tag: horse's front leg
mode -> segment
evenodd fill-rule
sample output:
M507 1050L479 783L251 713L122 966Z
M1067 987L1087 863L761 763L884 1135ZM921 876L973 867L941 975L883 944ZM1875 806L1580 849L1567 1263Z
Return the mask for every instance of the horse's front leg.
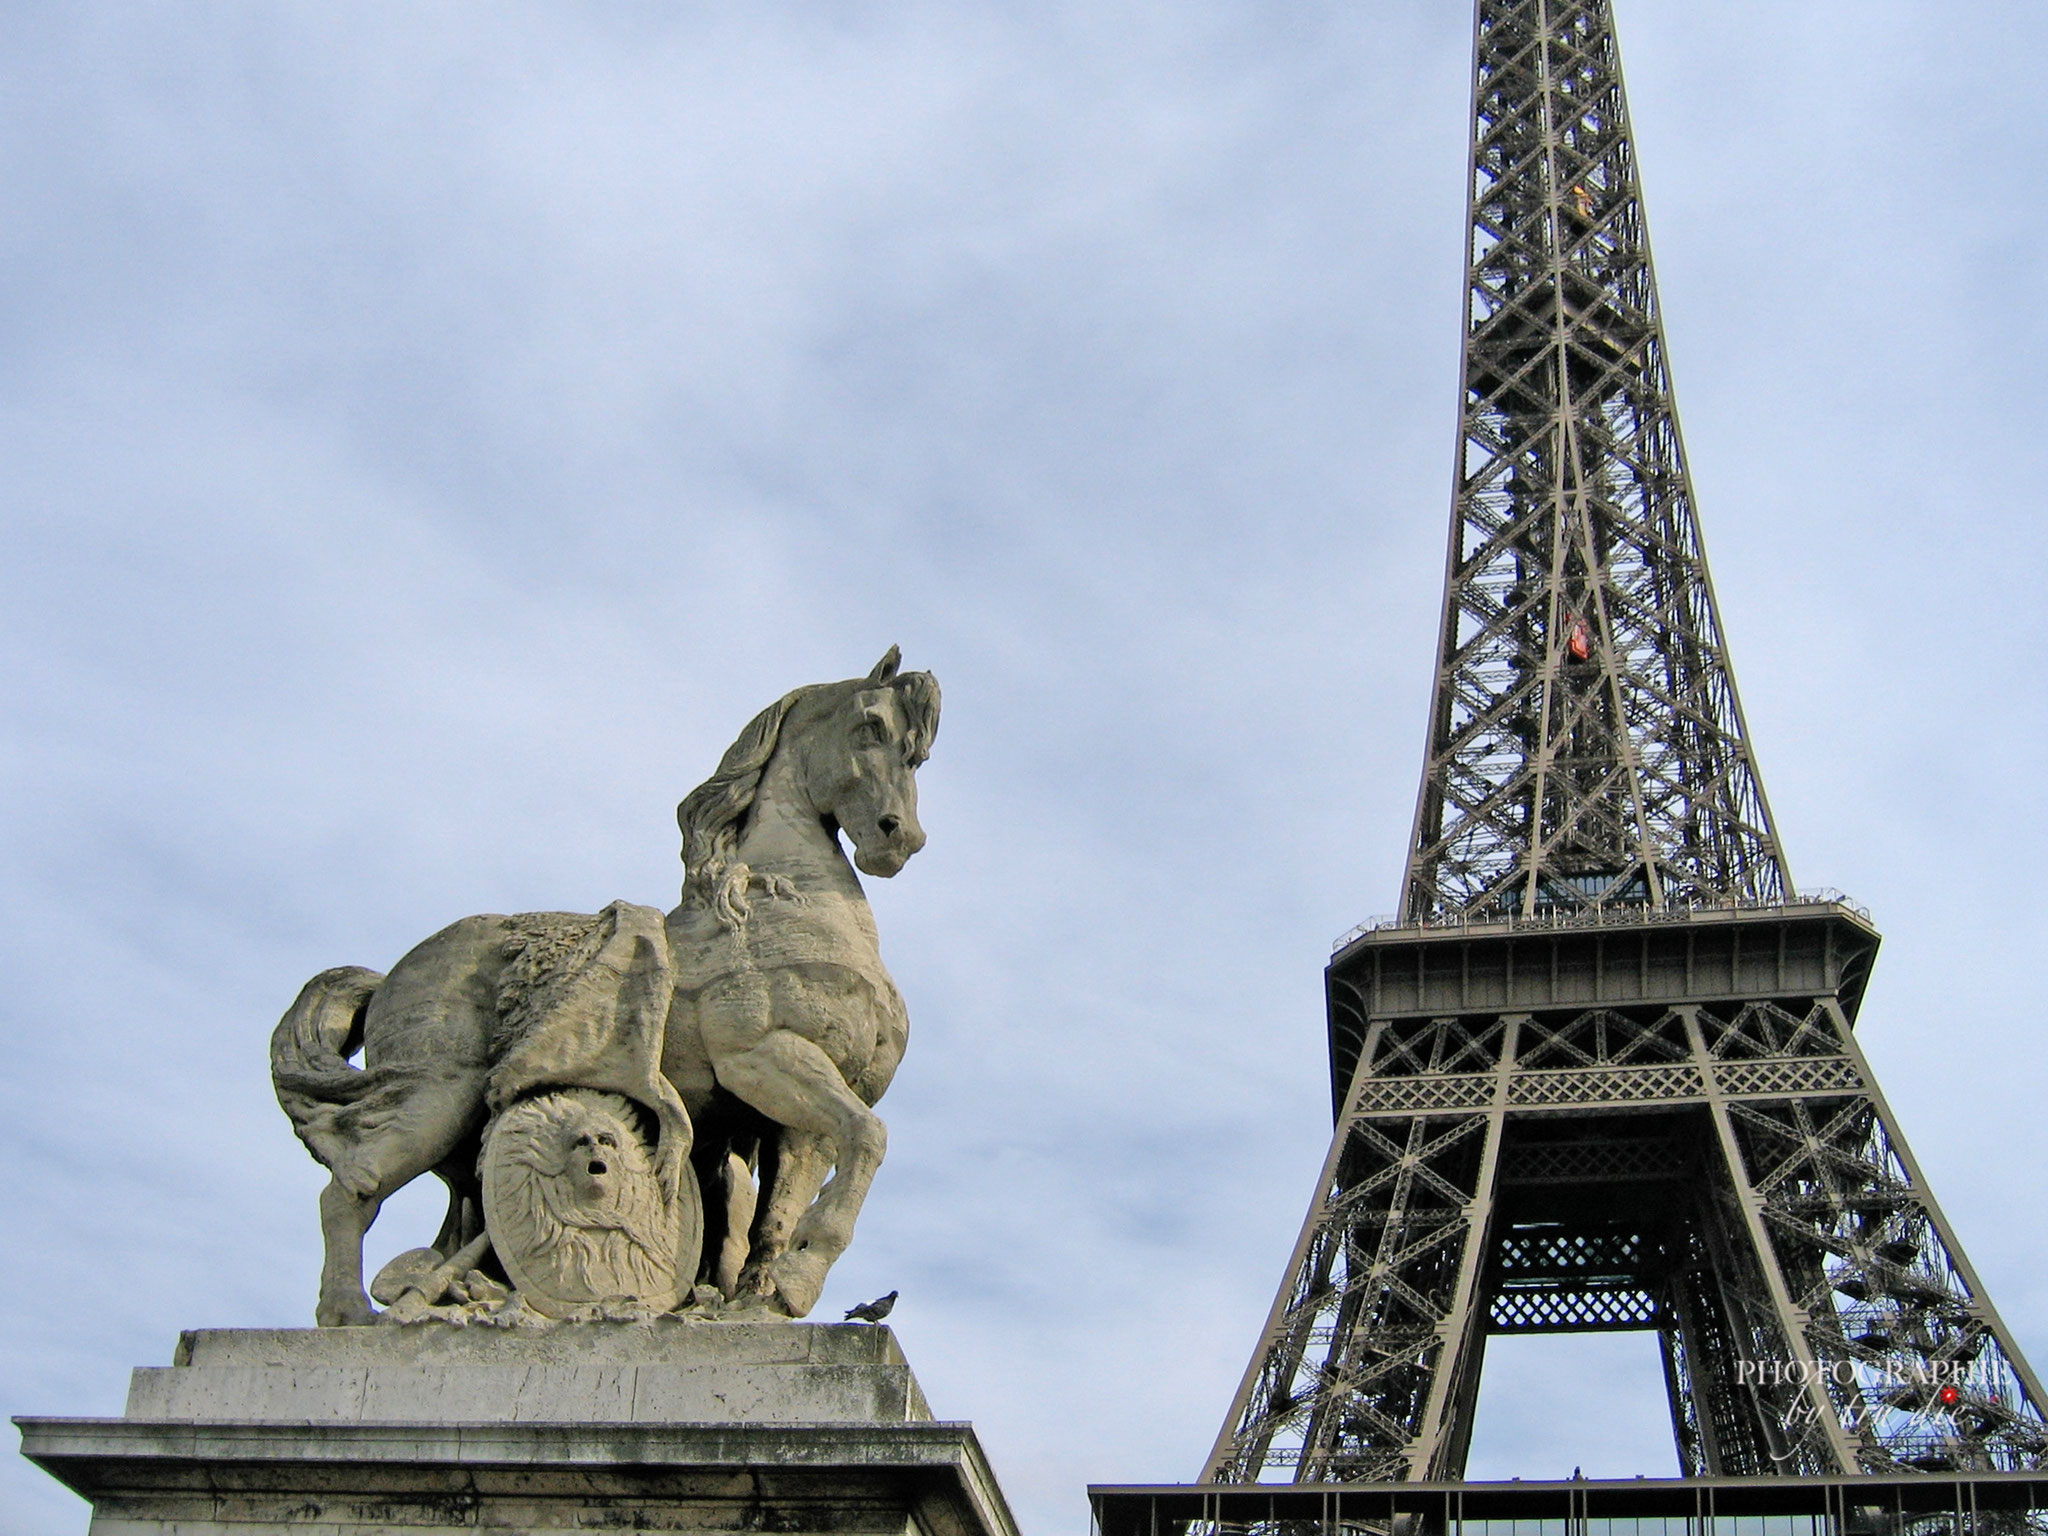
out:
M814 1041L786 1030L776 1030L750 1049L717 1062L719 1081L731 1092L785 1127L817 1136L837 1170L792 1229L786 1250L768 1265L768 1275L785 1311L802 1318L815 1305L830 1267L849 1245L860 1208L887 1148L884 1124L847 1084L828 1054Z
M770 1267L786 1250L797 1223L812 1204L832 1166L832 1151L825 1138L813 1132L786 1128L779 1134L777 1154L769 1165L774 1169L748 1235L746 1260L739 1273L734 1295L772 1298L777 1294Z

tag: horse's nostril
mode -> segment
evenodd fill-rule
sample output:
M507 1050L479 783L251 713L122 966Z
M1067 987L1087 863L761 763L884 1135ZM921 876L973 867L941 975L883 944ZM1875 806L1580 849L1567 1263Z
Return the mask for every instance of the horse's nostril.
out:
M895 836L901 825L901 819L894 815L884 815L878 819L878 827L884 836Z

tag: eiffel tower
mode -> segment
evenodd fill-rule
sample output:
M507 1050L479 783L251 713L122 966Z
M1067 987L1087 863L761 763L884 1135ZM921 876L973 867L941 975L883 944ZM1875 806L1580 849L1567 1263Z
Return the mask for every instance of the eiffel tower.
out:
M1795 894L1748 739L1701 543L1670 380L1609 0L1477 0L1461 434L1429 741L1399 915L1341 940L1325 978L1336 1133L1289 1270L1205 1473L1204 1485L1456 1480L1464 1473L1487 1338L1496 1334L1654 1329L1659 1338L1679 1462L1688 1477L2018 1470L2048 1465L2042 1391L1940 1212L1851 1031L1880 940L1865 911L1836 893Z

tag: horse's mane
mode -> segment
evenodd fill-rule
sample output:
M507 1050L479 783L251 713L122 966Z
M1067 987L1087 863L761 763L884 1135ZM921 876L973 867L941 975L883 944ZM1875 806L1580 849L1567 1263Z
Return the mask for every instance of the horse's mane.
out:
M826 685L810 685L788 693L751 720L723 757L717 771L682 800L676 814L683 836L684 900L694 897L709 906L722 926L739 929L751 910L746 894L752 871L735 857L738 841L756 797L763 772L778 744L783 723L794 706Z
M940 709L940 691L936 678L929 672L900 673L891 682L903 711L906 723L904 750L911 767L920 766L928 757L937 732Z
M782 729L792 709L813 695L847 684L816 684L793 690L754 718L726 752L716 772L681 801L676 814L683 835L684 901L703 901L726 929L739 930L752 910L747 894L753 872L735 856L764 771L779 743ZM867 678L852 685L895 689L905 719L904 754L913 769L927 758L938 727L940 694L936 678L928 672L897 673L900 652L893 646Z

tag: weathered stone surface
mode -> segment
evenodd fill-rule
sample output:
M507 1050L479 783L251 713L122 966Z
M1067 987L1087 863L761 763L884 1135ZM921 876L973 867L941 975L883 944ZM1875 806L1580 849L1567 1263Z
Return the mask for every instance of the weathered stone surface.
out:
M885 1536L1018 1536L1016 1525L970 1425L951 1423L806 1427L505 1424L456 1428L425 1425L161 1424L125 1420L19 1419L26 1453L95 1505L90 1536L435 1536L462 1529L538 1532L607 1529L674 1532L874 1533Z
M889 1330L845 1325L709 1325L668 1318L642 1323L578 1323L531 1330L408 1328L188 1332L171 1367L137 1370L125 1419L20 1419L24 1452L95 1504L91 1536L251 1536L254 1532L349 1536L413 1536L453 1529L852 1532L929 1536L1016 1536L1015 1525L970 1426L934 1422Z
M706 1325L665 1318L643 1324L583 1323L514 1331L429 1325L345 1330L219 1330L185 1334L173 1367L135 1370L126 1407L129 1419L330 1422L559 1422L789 1424L929 1421L930 1410L889 1330L855 1325Z
M671 913L617 901L595 915L547 912L463 918L409 951L387 975L348 965L310 980L271 1036L272 1083L299 1137L334 1178L320 1198L325 1254L316 1322L366 1325L378 1316L362 1284L362 1239L389 1195L429 1170L449 1184L450 1212L425 1261L380 1278L401 1316L415 1318L451 1290L462 1322L494 1309L494 1275L467 1256L481 1229L527 1308L552 1317L695 1305L701 1286L756 1312L806 1316L851 1235L887 1140L873 1107L893 1078L908 1036L905 1006L881 960L872 913L856 872L891 877L924 845L914 781L938 727L940 691L929 673L903 672L894 647L866 677L796 689L759 714L677 812L686 871L681 903Z
M908 1365L892 1329L850 1324L701 1324L670 1316L642 1322L569 1324L509 1333L491 1328L393 1327L341 1331L312 1329L208 1329L183 1332L174 1355L174 1366L204 1367L392 1365L415 1363L492 1365L505 1363L509 1352L537 1364L632 1364L655 1360L730 1365Z

